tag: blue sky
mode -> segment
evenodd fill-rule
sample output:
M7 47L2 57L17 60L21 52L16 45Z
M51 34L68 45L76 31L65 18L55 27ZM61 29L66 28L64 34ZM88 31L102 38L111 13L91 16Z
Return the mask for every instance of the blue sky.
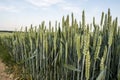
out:
M113 17L113 20L116 16L117 17L120 19L120 9L119 11L120 5L120 0L86 0L0 0L0 30L11 30L20 29L20 27L30 26L30 24L33 24L35 26L39 25L41 22L41 21L45 20L47 25L50 19L50 22L51 20L53 25L56 20L60 22L63 15L66 16L68 14L70 15L72 11L74 14L77 19L77 20L81 20L82 11L85 10L86 17L86 21L91 24L93 16L95 16L98 23L99 23L102 11L104 11L106 14L109 7L111 9L111 13ZM119 19L119 23L120 25L120 21Z

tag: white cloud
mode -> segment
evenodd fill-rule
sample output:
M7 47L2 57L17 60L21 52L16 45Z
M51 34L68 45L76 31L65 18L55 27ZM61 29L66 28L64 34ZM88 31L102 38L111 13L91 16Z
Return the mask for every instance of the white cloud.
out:
M82 0L86 2L89 0Z
M80 13L80 9L78 7L66 6L64 7L62 7L62 9L70 12L77 13L77 14Z
M34 5L34 6L41 7L49 7L55 4L57 4L63 2L63 0L25 0L28 2Z
M78 14L82 13L81 12L80 8L78 6L71 4L65 3L61 5L60 4L61 9L65 11L72 12Z
M12 6L0 6L0 11L4 11L11 12L19 12L19 11L16 7Z

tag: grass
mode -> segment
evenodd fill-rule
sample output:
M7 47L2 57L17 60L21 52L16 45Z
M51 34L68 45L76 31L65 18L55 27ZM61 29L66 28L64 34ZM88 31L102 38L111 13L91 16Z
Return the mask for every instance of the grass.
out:
M13 64L13 61L9 53L7 52L9 52L6 47L1 44L0 45L0 59L8 66L9 66Z
M24 74L22 72L22 68L21 64L16 63L14 59L10 54L9 52L10 52L7 46L2 44L2 37L4 39L6 37L12 36L13 34L14 33L4 32L0 32L0 58L1 60L7 67L5 71L9 74L13 74L14 75L14 79L18 78L19 80L30 80L31 79L28 79L29 78L29 74L27 78L27 79L26 78L25 76L24 78Z

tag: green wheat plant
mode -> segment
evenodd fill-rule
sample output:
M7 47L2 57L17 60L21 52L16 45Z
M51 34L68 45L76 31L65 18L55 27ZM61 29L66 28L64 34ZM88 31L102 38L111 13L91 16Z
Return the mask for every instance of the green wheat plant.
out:
M0 35L0 46L6 46L8 52L13 59L16 63L22 66L22 72L24 77L29 77L29 79L34 80L119 80L120 78L120 27L118 27L118 18L113 18L110 12L110 9L108 9L108 13L106 15L103 11L101 17L100 24L97 24L95 20L97 18L93 17L93 23L89 24L86 23L85 11L82 12L82 19L81 21L77 21L72 12L71 17L68 14L65 18L65 16L62 17L62 19L61 23L56 21L54 26L53 26L51 21L49 21L49 25L47 26L45 25L45 21L41 22L41 23L38 27L36 26L31 25L30 28L25 27L25 31L20 30L20 31L13 32L11 36L5 36L5 37Z

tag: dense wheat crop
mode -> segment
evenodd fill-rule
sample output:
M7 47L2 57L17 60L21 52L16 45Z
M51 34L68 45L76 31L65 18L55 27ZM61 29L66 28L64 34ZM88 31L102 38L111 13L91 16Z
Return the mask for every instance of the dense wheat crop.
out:
M95 19L94 17L93 19L93 23L88 25L85 21L85 13L83 10L82 16L82 20L79 22L75 19L73 13L71 16L71 20L68 15L66 18L63 15L62 22L63 23L56 23L53 29L52 25L51 27L51 23L50 21L47 29L44 22L41 23L38 28L31 25L31 29L26 29L24 32L20 31L14 33L12 37L1 39L2 43L8 47L10 51L11 57L12 55L15 61L23 66L22 71L25 75L29 74L30 79L35 80L120 80L120 27L118 27L118 20L117 18L113 19L110 13L110 9L109 9L107 14L102 13L101 18L100 24L96 24Z

